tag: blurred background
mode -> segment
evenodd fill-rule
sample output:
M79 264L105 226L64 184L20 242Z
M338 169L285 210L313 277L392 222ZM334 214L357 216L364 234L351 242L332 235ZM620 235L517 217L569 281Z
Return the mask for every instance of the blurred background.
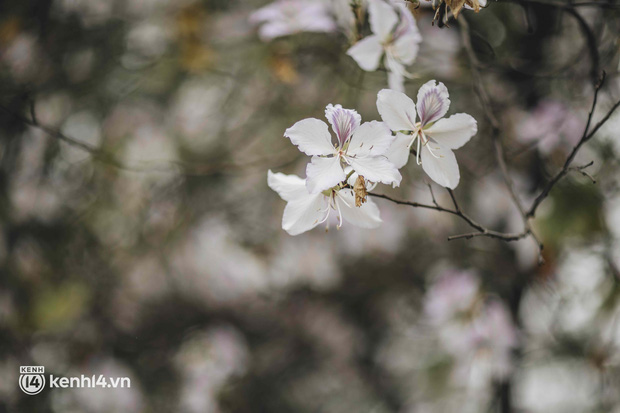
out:
M588 170L597 182L573 172L557 185L538 211L532 226L543 242L545 264L539 267L537 245L530 239L510 243L480 238L447 242L447 237L471 230L455 217L377 200L384 223L378 230L362 230L346 224L339 231L318 229L293 238L280 229L284 202L266 186L267 170L303 175L308 158L283 137L284 130L305 117L321 118L328 102L357 109L365 121L378 120L376 93L386 86L386 71L364 73L346 53L359 26L347 0L324 0L335 29L325 33L303 32L262 41L249 16L269 2L260 0L0 0L0 412L240 412L420 413L443 412L620 412L620 112L577 155L575 166L595 162ZM594 118L598 121L620 96L618 31L620 14L613 0L578 9L579 19L556 3L491 1L479 14L463 11L484 84L499 122L511 175L521 200L530 203L580 139L592 100L593 52L607 77ZM496 230L521 232L523 223L503 183L495 157L490 127L473 84L472 67L463 46L465 32L457 20L444 27L432 24L434 11L426 3L412 9L423 39L406 88L410 97L430 78L446 83L450 92L451 113L468 112L478 119L479 133L457 153L462 179L455 195L471 217ZM131 389L46 389L37 396L25 396L17 386L20 365L44 365L48 374L66 376L99 374L131 377ZM428 177L412 163L403 169L403 186L376 190L399 199L431 202ZM448 193L433 184L437 202L450 207Z

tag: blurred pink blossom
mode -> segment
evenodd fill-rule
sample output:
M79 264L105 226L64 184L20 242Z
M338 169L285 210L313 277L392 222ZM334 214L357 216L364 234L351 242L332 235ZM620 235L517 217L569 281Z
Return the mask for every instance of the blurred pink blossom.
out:
M495 298L484 301L479 279L473 272L449 271L433 284L427 294L425 302L425 311L431 323L435 328L444 350L456 360L454 375L459 383L468 377L478 384L487 383L493 378L503 378L512 370L512 352L518 343L518 335L510 314L504 304Z
M269 41L275 38L303 32L334 32L337 28L335 21L324 4L317 2L312 2L297 0L279 0L255 11L250 17L250 22L256 25L260 25L258 33L262 41Z
M517 140L525 144L537 143L538 150L544 154L548 154L563 146L568 147L574 146L579 140L583 131L583 123L580 118L573 113L571 109L560 102L552 100L545 100L540 102L529 114L523 113L517 115L517 121L516 136Z
M478 294L480 286L479 280L473 273L464 271L460 272L454 271L450 271L442 276L439 280L435 282L427 294L424 307L425 312L433 323L442 323L454 318L472 306Z

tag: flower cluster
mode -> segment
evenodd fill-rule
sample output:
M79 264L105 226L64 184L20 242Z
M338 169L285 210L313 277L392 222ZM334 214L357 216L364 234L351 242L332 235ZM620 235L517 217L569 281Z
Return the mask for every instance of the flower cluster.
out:
M329 220L331 210L337 211L340 228L343 219L354 225L366 228L376 228L381 222L377 206L370 200L366 199L367 184L378 183L400 185L401 176L397 169L385 155L395 140L389 129L383 123L374 121L362 124L360 115L354 110L341 108L342 106L329 104L326 109L325 114L336 136L334 141L327 124L320 120L312 118L299 121L284 133L303 152L312 157L306 169L306 180L293 175L274 174L269 170L268 183L288 204L285 209L282 224L284 229L291 235L297 235Z
M455 188L459 181L459 169L453 150L463 146L477 132L477 124L474 118L466 114L456 114L443 120L450 103L447 88L441 83L431 80L419 89L417 106L406 94L387 89L380 91L377 100L377 107L383 122L374 121L362 123L360 115L354 110L331 104L325 109L325 115L335 135L334 140L327 124L321 120L312 118L301 120L286 130L284 135L305 154L312 157L306 169L306 179L269 171L267 184L287 202L282 223L283 228L292 235L300 234L328 221L332 210L337 211L339 228L344 219L354 225L366 228L376 228L381 222L377 206L367 198L368 191L380 183L395 186L400 185L401 175L398 170L406 165L411 150L415 151L417 164L421 164L427 175L437 183L448 188Z

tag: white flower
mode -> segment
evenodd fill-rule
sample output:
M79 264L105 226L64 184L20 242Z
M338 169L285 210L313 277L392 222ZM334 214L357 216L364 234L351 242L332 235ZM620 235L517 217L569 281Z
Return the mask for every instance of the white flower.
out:
M336 31L337 27L335 22L326 6L319 2L309 2L305 0L279 0L257 10L250 17L250 22L257 25L261 25L259 32L259 37L264 41L269 41L275 38L289 35L301 32L331 32Z
M412 64L416 57L421 39L415 20L404 4L398 3L388 3L382 0L369 0L369 9L370 26L373 34L366 37L351 47L347 52L358 64L364 71L374 71L378 69L383 56L385 56L384 64L388 72L388 83L390 88L399 91L404 91L404 77L409 75L404 66Z
M384 89L379 92L377 100L377 108L383 120L393 131L397 132L396 139L386 155L399 169L407 163L411 146L417 141L416 152L416 162L421 165L428 176L440 185L453 189L458 185L460 178L459 168L453 150L459 148L469 141L477 132L477 122L472 116L462 113L456 114L444 119L450 104L448 90L442 83L436 84L434 79L422 85L417 96L417 105L405 94L391 90ZM420 121L415 122L419 113Z
M369 198L361 207L355 207L355 198L352 190L347 188L335 188L315 194L310 194L306 188L305 180L295 175L287 175L280 173L274 173L269 169L268 174L268 186L278 193L283 200L287 201L282 220L282 228L291 235L297 235L307 231L322 223L327 223L333 209L338 215L338 228L342 225L343 219L353 225L364 228L377 228L381 222L378 206Z
M397 169L385 156L394 139L389 129L384 123L375 121L365 123L361 125L361 117L355 110L343 109L341 105L334 106L330 104L326 109L325 114L337 137L336 144L332 143L332 137L326 123L320 120L312 118L301 120L286 130L284 136L288 137L303 152L312 157L311 163L307 167L306 171L307 177L306 184L309 192L315 194L331 188L344 181L347 177L343 169L343 163L352 167L354 171L363 176L366 180L377 183L391 184L395 186L400 184L401 176Z

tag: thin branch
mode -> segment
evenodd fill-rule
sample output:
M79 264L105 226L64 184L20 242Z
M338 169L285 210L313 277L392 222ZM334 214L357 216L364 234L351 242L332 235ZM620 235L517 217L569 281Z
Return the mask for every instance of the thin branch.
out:
M596 180L592 175L588 173L585 169L593 165L595 161L592 161L588 163L588 164L580 166L571 167L570 166L569 171L574 171L579 173L586 177L587 177L591 180L593 184L596 184Z
M436 200L432 186L430 183L427 183L427 185L429 189L433 203L435 206L439 207L439 205L437 201Z
M418 208L428 209L451 214L456 216L467 223L471 227L478 231L464 234L449 236L447 240L468 239L476 237L484 237L493 238L505 241L518 241L530 235L530 232L525 231L521 233L507 233L491 230L483 226L475 221L461 210L452 191L448 190L453 201L455 209L446 208L439 205L432 205L395 199L383 194L368 193L368 195L390 201L400 205L405 205Z
M0 110L28 126L41 130L49 136L90 154L97 161L122 171L136 173L156 173L175 172L185 176L204 176L219 172L228 169L241 169L254 166L262 166L267 161L273 162L273 155L264 158L246 162L242 165L231 163L205 164L190 164L180 161L160 161L144 162L152 165L149 166L142 166L128 165L116 159L110 154L100 148L83 141L74 138L61 132L61 131L39 123L37 119L33 103L30 104L30 118L14 112L0 104ZM288 159L282 161L279 166L285 166L292 162Z
M465 18L461 20L460 25L462 32L462 42L470 62L475 89L483 107L485 116L492 127L492 140L495 148L496 158L506 187L510 195L522 218L524 228L522 233L518 234L520 239L531 236L538 248L539 252L539 263L543 264L542 251L544 246L532 230L525 209L514 188L514 184L511 178L506 163L504 150L501 138L501 131L500 124L493 111L491 101L484 85L482 76L479 69L480 65L479 61L472 46L469 25ZM478 233L472 234L464 234L462 238L471 238L475 236L486 236L485 230Z
M593 101L581 139L573 149L567 158L562 169L550 180L533 202L527 213L527 217L534 217L537 209L542 202L546 199L553 188L561 179L571 171L571 164L582 146L594 136L602 126L611 116L620 105L620 100L616 102L601 120L589 131L597 104L599 92L604 82L604 74L595 89Z

